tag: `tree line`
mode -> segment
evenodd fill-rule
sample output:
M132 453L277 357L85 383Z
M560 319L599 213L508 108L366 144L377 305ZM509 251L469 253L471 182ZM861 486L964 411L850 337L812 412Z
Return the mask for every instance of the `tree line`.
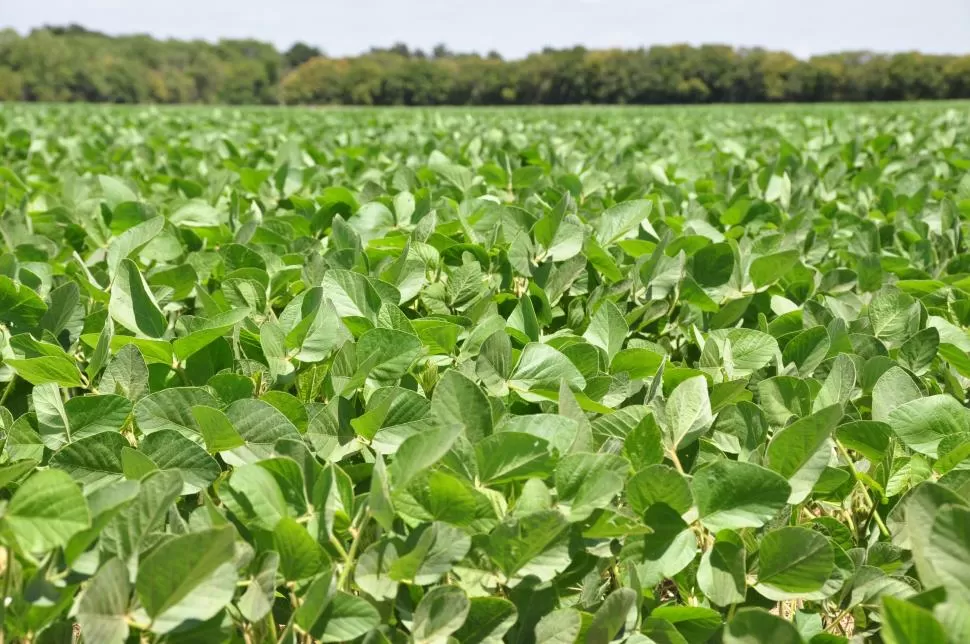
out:
M630 50L547 49L518 60L505 60L494 52L485 55L456 53L441 45L426 53L400 44L351 57L333 58L302 42L281 53L271 44L249 39L212 42L156 39L148 35L110 36L72 25L35 29L24 37L12 30L0 31L0 100L163 103L403 105L485 105L632 104L863 101L970 98L970 57L900 53L845 52L800 59L786 52L713 45L695 47L686 45L660 46Z

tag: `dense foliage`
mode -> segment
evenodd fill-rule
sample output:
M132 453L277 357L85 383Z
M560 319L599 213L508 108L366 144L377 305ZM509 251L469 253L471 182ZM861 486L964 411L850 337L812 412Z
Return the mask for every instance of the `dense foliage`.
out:
M312 111L7 106L0 113L0 553L4 641L84 642L404 642L828 644L868 638L891 643L958 644L970 641L970 241L970 117L965 104L910 107L479 111Z
M757 49L738 50L725 46L659 46L630 51L546 50L521 60L505 61L493 53L486 56L456 54L441 45L428 54L399 45L340 60L322 56L320 50L300 42L281 54L272 45L251 40L222 41L216 44L199 41L156 40L148 36L111 37L75 27L38 29L23 38L12 31L0 32L0 100L244 104L291 103L367 105L421 105L628 104L865 101L970 98L970 56L936 56L908 53L885 55L863 52L840 53L800 60L787 53Z

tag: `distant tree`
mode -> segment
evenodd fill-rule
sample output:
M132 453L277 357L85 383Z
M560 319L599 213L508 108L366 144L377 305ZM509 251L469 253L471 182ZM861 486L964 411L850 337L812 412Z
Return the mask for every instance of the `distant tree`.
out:
M252 39L208 41L158 40L148 35L110 36L71 24L34 30L24 37L12 29L0 30L0 100L264 104L279 102L378 105L475 105L600 103L631 104L795 101L872 101L949 98L970 98L970 56L935 56L912 52L889 55L853 50L801 60L785 52L714 45L675 45L626 50L588 50L582 47L546 48L523 59L505 60L495 51L482 55L457 53L440 43L428 54L401 42L354 57L328 59L315 47L300 41L282 53L270 44Z
M408 45L402 42L398 42L391 46L387 51L405 58L408 58L412 55L409 49Z
M286 67L292 69L298 67L309 60L323 55L320 49L301 42L297 42L288 49L283 55L286 63Z

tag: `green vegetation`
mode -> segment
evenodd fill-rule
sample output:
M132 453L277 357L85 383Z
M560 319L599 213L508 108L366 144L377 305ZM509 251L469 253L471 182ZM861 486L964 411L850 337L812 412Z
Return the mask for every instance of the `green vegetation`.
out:
M310 110L6 106L0 113L0 572L3 642L167 642L355 642L780 644L849 642L963 644L970 636L970 164L970 109L957 103L878 107L478 110Z
M156 40L148 36L110 37L75 26L35 30L23 38L13 31L0 31L0 100L244 104L448 105L623 104L869 101L970 98L970 56L925 55L914 52L886 55L869 52L845 52L800 60L787 53L760 49L736 50L726 46L659 46L638 50L545 50L521 60L504 61L497 55L459 54L440 45L427 55L401 44L349 58L326 58L318 49L299 42L284 53L269 44L251 40L227 40L214 44L198 41Z

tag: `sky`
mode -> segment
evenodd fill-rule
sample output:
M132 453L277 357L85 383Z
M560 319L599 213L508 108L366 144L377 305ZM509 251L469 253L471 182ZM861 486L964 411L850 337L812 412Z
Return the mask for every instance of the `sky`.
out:
M713 43L786 50L800 57L827 52L865 49L882 52L917 50L929 53L970 53L970 0L0 0L0 27L11 27L22 33L40 25L76 23L108 34L149 33L153 36L210 40L251 37L271 42L283 50L299 40L319 47L332 56L354 55L375 46L388 46L398 41L428 51L442 41L453 51L485 53L494 49L507 58L518 58L547 46L568 47L579 44L592 48L624 48L677 43Z

